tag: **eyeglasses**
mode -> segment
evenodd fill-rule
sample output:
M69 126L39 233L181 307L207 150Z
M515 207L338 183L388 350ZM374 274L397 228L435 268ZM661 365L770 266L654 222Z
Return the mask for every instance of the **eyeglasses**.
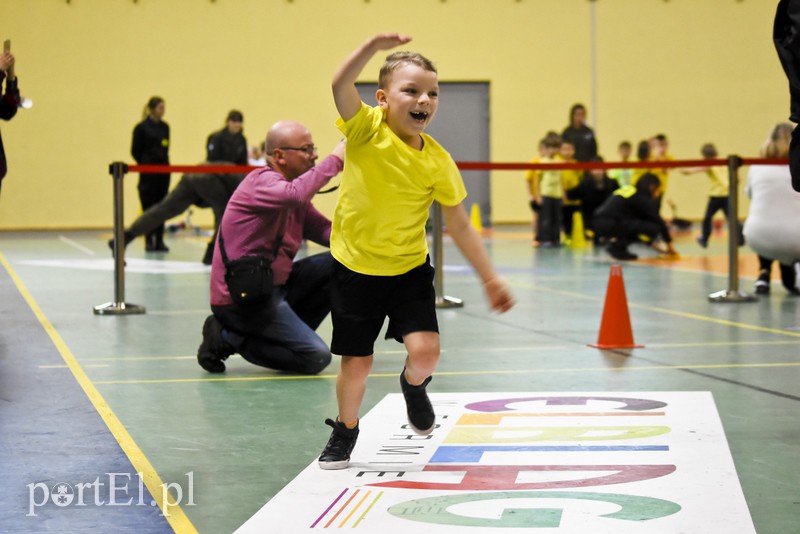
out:
M317 152L317 147L312 144L300 147L278 147L279 149L284 150L288 150L304 152L306 155L311 156Z

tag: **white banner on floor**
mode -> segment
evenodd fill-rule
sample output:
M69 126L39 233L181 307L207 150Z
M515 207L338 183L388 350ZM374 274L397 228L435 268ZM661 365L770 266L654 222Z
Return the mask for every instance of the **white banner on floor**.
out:
M431 393L438 424L431 436L418 436L408 428L402 394L389 394L361 420L361 433L348 470L323 471L313 462L236 532L241 534L271 532L286 534L344 528L379 534L434 533L507 533L511 532L576 533L755 533L714 402L710 392L561 392L553 393ZM320 426L319 449L323 447L329 435L328 427Z

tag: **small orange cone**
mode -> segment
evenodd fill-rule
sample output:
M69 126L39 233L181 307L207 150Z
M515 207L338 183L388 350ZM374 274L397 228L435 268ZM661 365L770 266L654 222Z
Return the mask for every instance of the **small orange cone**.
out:
M601 349L634 348L644 347L634 343L621 266L615 263L611 268L599 334L597 343L588 346Z

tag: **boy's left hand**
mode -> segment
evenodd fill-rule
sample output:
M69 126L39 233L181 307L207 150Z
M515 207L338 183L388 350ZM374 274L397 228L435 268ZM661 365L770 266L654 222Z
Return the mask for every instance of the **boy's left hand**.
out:
M514 299L503 280L499 277L495 277L484 283L484 287L490 307L494 311L503 313L511 309L515 303Z
M372 45L379 50L388 50L407 43L411 41L411 36L402 35L397 33L382 33L374 36L371 40Z

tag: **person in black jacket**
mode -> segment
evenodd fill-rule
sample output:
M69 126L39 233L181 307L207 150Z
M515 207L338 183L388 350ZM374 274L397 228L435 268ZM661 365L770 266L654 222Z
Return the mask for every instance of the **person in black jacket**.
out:
M672 239L665 221L660 216L656 199L660 194L661 186L659 178L650 172L640 177L635 186L625 186L615 191L594 213L595 234L608 239L607 251L613 258L621 260L635 260L638 256L628 251L628 246L633 242L639 240L649 241L655 250L672 255L677 254L671 243ZM660 237L666 244L666 250L658 249L654 242Z
M3 81L6 80L5 88L5 92L0 99L0 118L4 120L9 120L14 117L17 112L21 99L17 83L17 79L14 73L15 57L8 51L4 51L0 57L0 88L2 88ZM7 172L7 164L1 136L0 137L0 189L2 185L2 180L5 176Z
M597 142L593 130L586 125L586 107L579 103L573 105L570 111L570 124L566 127L562 133L562 139L572 144L575 148L575 159L580 162L588 162L598 155L598 151Z
M143 120L134 128L131 151L134 160L140 165L151 164L169 165L169 156L170 132L169 125L163 121L165 110L165 103L162 98L155 96L148 101L145 110ZM170 173L141 173L138 186L140 201L143 211L158 203L166 196L169 189L170 179ZM168 248L163 242L164 225L160 224L157 228L146 234L145 250L151 252L169 252Z
M774 42L781 62L788 79L790 87L790 120L796 124L800 122L800 0L781 0L777 9L773 32ZM793 131L789 151L790 168L793 190L800 192L800 131L796 126Z
M206 160L210 162L228 162L237 165L248 165L248 159L247 142L243 134L243 116L241 111L233 110L229 112L226 122L226 127L210 135L207 141L207 156Z
M581 204L580 209L582 214L584 230L593 235L595 244L599 243L600 239L596 234L594 227L594 213L619 186L618 182L608 177L606 173L603 169L595 169L590 171L586 171L580 184L573 188L566 191L567 198L571 200L580 200ZM593 162L603 162L602 158L598 156L592 159Z

